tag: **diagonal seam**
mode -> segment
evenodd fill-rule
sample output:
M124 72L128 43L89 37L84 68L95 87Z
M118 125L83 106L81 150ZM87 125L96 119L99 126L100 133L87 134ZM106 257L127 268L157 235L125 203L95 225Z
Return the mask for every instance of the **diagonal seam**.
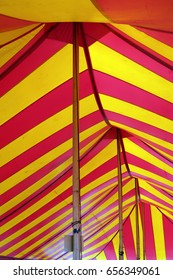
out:
M100 255L107 247L113 240L119 232L119 230L117 230L117 231L111 239L104 247L93 259L94 259ZM124 226L126 222L132 213L135 208L135 205L134 205L128 216L126 218L123 223Z
M111 125L106 115L101 102L98 91L94 76L92 64L90 55L86 40L85 34L84 32L84 28L82 24L80 24L80 29L83 42L84 47L84 51L87 64L90 78L93 89L94 95L99 109L103 117L103 118L107 125L111 126Z
M131 174L131 173L127 160L126 153L123 140L122 137L121 132L119 129L120 136L120 140L122 151L123 157L126 167L128 173L131 178L133 177Z

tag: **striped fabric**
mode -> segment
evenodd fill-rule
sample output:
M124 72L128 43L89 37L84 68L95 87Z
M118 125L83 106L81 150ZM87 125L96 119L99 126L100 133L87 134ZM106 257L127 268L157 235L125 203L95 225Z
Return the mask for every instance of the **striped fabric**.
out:
M84 240L83 259L119 259L118 181L117 127L121 135L121 159L123 194L123 238L125 259L136 259L136 211L138 206L139 214L140 259L173 259L173 123L173 50L173 30L168 12L166 21L164 11L161 18L159 11L163 8L163 1L157 1L157 9L160 20L152 22L144 11L141 23L134 17L134 9L128 17L123 5L124 1L116 5L116 1L74 1L69 7L69 1L43 1L35 0L26 5L26 1L12 1L2 0L0 21L0 63L1 67L0 106L0 162L1 166L0 179L0 255L4 258L35 259L72 259L72 253L64 252L64 235L72 235L72 114L73 70L73 21L79 21L79 33L80 125L80 173L82 224L82 233ZM139 193L139 202L137 206L135 200L135 182L137 178ZM116 8L125 10L122 19L117 19ZM150 6L152 1L140 1L141 5L138 9L142 9L145 2ZM166 7L171 12L171 1L167 1Z

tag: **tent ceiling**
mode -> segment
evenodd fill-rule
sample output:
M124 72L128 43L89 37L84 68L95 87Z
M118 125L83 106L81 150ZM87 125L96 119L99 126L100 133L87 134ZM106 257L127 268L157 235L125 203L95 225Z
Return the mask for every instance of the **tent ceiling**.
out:
M72 94L73 75L72 71L73 61L72 57L73 27L72 21L81 21L79 38L80 50L80 158L82 213L82 227L85 249L83 253L83 259L118 259L118 198L117 127L121 135L121 163L123 183L123 230L125 259L136 259L136 223L135 184L136 178L139 190L139 204L140 257L148 259L173 259L173 198L173 108L172 104L173 80L172 70L173 52L173 28L170 20L172 1L157 1L157 5L151 1L132 1L131 6L124 6L125 1L74 1L73 5L69 5L69 1L44 1L44 5L39 1L31 1L26 6L26 1L10 1L3 0L1 4L0 50L1 80L0 94L1 124L0 156L1 160L1 215L0 219L1 235L0 256L27 259L69 259L73 256L63 250L63 235L72 234Z

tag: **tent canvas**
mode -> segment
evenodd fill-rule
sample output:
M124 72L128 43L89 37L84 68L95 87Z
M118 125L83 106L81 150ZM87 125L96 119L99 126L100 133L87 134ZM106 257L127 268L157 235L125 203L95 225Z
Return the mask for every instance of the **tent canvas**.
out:
M124 259L173 259L173 162L173 122L173 83L173 55L172 48L173 42L172 1L131 1L129 5L124 1L66 1L49 0L13 1L2 0L0 6L0 41L1 45L0 56L1 73L0 102L1 119L0 159L1 163L0 250L0 257L27 259L72 259L72 253L64 251L63 237L72 234L72 131L73 61L73 22L78 22L79 30L79 115L81 212L82 232L84 243L83 259L119 259L119 217L118 194L118 156L121 163L122 181L122 193L123 243ZM120 151L118 154L117 131L119 135Z

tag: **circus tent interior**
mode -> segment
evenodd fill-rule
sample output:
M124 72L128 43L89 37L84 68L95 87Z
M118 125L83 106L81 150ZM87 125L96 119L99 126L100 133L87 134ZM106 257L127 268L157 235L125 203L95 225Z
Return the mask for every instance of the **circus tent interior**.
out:
M0 85L0 125L0 162L1 166L0 179L0 259L63 260L74 259L74 253L64 250L64 236L73 236L83 239L83 250L80 256L83 260L114 260L118 259L131 260L160 260L173 259L173 98L173 0L114 1L110 0L63 0L14 0L1 0L0 5Z

